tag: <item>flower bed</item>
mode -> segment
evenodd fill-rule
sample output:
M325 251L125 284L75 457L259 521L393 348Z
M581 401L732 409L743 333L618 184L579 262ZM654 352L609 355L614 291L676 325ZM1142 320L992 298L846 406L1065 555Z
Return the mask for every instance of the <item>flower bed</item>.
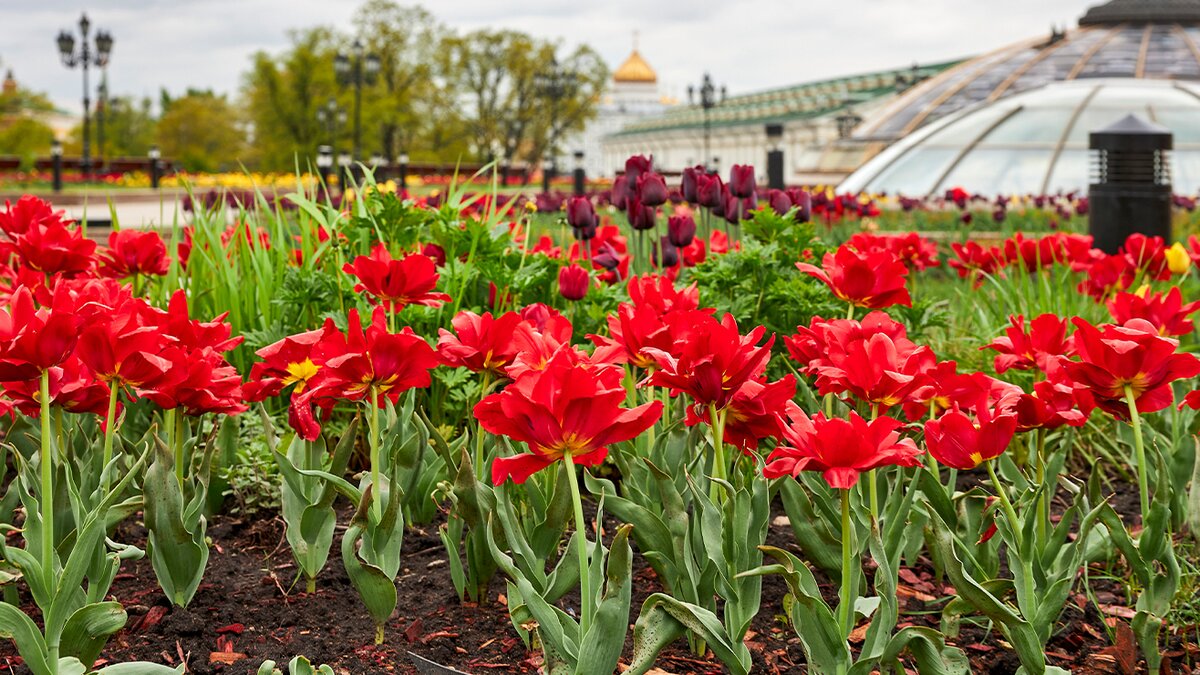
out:
M319 662L346 672L403 672L410 651L470 672L791 672L861 672L902 667L923 672L1102 670L1143 659L1147 668L1185 667L1195 655L1195 432L1194 263L1200 248L1134 235L1116 255L1100 252L1080 233L1014 234L995 245L957 240L946 250L918 234L829 231L829 205L802 191L758 191L750 167L734 167L729 180L685 171L676 199L646 158L634 158L604 197L566 199L563 211L450 186L434 203L366 185L338 208L303 191L285 197L291 208L249 208L231 226L219 200L164 237L120 229L100 248L43 202L28 197L0 212L7 266L0 330L0 375L7 415L4 577L0 632L13 637L9 668L36 673L119 673L311 671Z

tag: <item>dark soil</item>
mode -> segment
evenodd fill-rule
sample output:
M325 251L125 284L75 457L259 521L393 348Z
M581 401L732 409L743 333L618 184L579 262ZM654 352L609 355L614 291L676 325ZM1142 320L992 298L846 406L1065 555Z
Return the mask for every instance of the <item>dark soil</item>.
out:
M374 646L374 627L338 561L337 544L313 594L304 593L278 518L251 520L217 517L209 528L213 548L204 581L189 609L172 608L159 590L148 560L125 565L111 592L128 610L129 624L110 641L102 657L111 663L141 659L171 665L187 662L190 673L253 673L266 658L283 665L298 654L345 674L416 673L407 652L471 673L534 673L539 665L537 654L527 651L511 626L499 590L505 586L498 578L493 584L489 607L460 603L453 589L436 525L411 529L405 539L397 614L388 622L386 644ZM1119 673L1137 651L1127 627L1124 592L1092 579L1106 617L1080 593L1065 614L1062 632L1051 641L1048 651L1051 663L1081 673ZM777 577L764 578L762 608L747 640L755 661L755 673L805 673L799 641L781 614L786 585ZM939 625L941 606L954 592L925 563L902 571L898 594L903 612L900 625ZM971 657L973 673L1014 673L1019 664L996 631L964 621L958 637L951 639ZM724 670L715 660L694 658L682 640L659 658L658 667L668 673L720 673ZM633 614L648 595L661 589L652 570L635 557ZM10 642L0 643L0 673L28 673ZM797 553L790 527L782 520L772 524L768 543ZM1170 655L1178 674L1200 654L1182 646ZM144 531L130 524L119 533L121 541L144 542ZM837 588L818 574L827 597L836 598ZM1115 636L1115 647L1108 637L1106 623ZM565 608L578 599L567 597Z

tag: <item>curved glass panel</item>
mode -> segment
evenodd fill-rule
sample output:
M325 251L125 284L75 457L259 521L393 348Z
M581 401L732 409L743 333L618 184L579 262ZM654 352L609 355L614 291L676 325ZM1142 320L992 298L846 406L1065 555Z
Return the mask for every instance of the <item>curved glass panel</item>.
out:
M1042 178L1046 175L1052 155L1050 148L1022 149L979 148L968 153L933 191L938 192L955 187L962 187L970 191L1009 195L1016 194L1040 193ZM988 186L988 191L978 190L977 186Z

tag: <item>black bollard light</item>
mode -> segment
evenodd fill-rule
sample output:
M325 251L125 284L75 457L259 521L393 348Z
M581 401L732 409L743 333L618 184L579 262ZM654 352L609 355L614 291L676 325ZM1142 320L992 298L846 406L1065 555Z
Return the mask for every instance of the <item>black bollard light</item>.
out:
M574 175L574 196L584 196L586 193L586 177L584 165L584 151L575 151L573 154L575 160Z
M158 189L160 181L160 165L161 153L157 145L152 145L148 153L149 159L150 184L152 189Z
M328 186L332 176L333 157L332 156L332 147L328 145L322 145L318 147L318 153L316 159L316 166L322 180L325 184L328 192Z
M1173 135L1169 129L1150 122L1136 115L1130 114L1109 126L1089 134L1089 146L1092 152L1093 179L1089 187L1089 231L1094 240L1094 246L1110 254L1116 253L1131 233L1138 232L1170 241L1172 193L1169 165L1169 152L1173 146Z
M409 156L405 153L401 153L398 158L399 182L399 187L403 190L407 190L407 182L409 166Z
M784 171L784 154L780 146L784 131L782 123L766 124L765 131L769 148L767 155L767 181L769 189L781 190L785 188Z
M52 163L52 188L55 193L61 192L63 185L62 179L63 159L63 150L61 142L56 139L52 141L51 149Z
M552 182L555 177L555 164L552 159L548 159L543 164L543 187L542 192L546 194L550 193L552 186Z
M351 184L352 178L352 166L353 160L352 155L348 152L344 151L338 154L337 160L340 191L344 194Z

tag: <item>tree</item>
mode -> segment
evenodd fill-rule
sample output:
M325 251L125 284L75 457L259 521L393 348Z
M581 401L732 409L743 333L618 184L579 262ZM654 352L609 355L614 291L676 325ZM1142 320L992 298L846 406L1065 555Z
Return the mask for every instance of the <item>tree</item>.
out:
M54 134L52 129L42 122L32 117L21 116L6 121L0 128L0 155L14 155L22 158L22 164L28 166L36 157L47 155L54 139Z
M252 131L252 151L246 159L261 169L288 171L295 170L298 157L304 170L306 158L314 157L318 146L330 142L326 128L318 120L317 109L338 95L332 64L336 49L337 38L329 28L315 28L291 33L292 47L277 59L262 51L255 55L252 69L245 77L243 88L244 104ZM335 145L349 138L347 130L340 128Z
M441 45L439 67L448 87L459 97L458 115L473 140L475 155L480 159L506 158L510 160L536 162L554 141L566 132L579 129L595 114L598 100L607 78L607 67L594 51L584 45L557 65L557 44L533 38L523 33L509 30L480 30L466 35L447 37ZM546 86L557 66L560 88Z
M157 122L153 114L151 98L143 98L140 102L129 96L109 99L105 117L106 146L107 154L111 157L145 157L155 142Z
M179 166L189 171L206 172L237 169L245 147L245 137L238 125L237 112L229 103L224 95L217 95L209 91L190 91L184 96L170 100L158 123L157 138L164 156L172 158Z

